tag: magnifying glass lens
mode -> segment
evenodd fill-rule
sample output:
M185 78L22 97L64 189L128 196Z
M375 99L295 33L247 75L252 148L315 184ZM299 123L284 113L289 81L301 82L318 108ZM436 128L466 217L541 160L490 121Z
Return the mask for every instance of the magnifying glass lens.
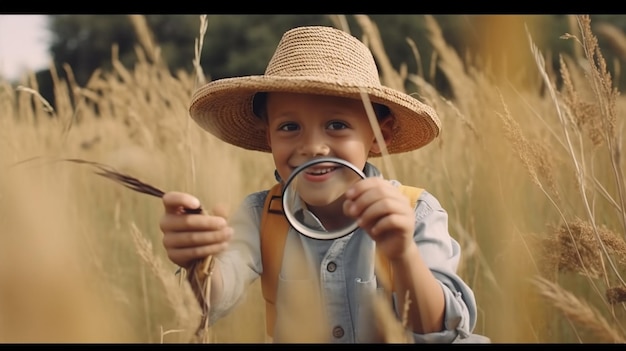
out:
M349 234L357 228L356 222L344 215L342 207L347 189L359 180L365 178L363 172L347 161L337 158L315 158L298 167L291 175L285 184L283 192L283 209L287 218L292 226L299 232L304 235L312 238L324 240L332 240Z

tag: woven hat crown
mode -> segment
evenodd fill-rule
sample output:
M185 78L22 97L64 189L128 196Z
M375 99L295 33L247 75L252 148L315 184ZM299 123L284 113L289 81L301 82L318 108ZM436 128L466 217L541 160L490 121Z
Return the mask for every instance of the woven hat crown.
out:
M368 48L360 41L346 32L334 28L324 27L307 27L293 29L285 33L267 67L265 72L265 76L288 77L307 77L327 80L339 84L344 83L352 85L369 86L380 86L380 80L374 59Z

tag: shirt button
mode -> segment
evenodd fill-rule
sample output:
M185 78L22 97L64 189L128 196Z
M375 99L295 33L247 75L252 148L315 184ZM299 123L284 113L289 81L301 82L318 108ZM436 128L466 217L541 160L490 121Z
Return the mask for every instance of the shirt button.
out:
M329 262L327 266L327 270L330 272L334 272L336 270L337 266L334 262Z
M341 326L337 326L333 328L332 332L334 337L336 338L340 338L344 336L344 331L342 327Z

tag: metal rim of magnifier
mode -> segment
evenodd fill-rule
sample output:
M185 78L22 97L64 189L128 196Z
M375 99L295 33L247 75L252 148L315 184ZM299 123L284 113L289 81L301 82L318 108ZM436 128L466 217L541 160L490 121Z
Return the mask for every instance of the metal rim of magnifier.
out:
M358 227L356 221L345 228L340 229L336 231L322 231L309 228L301 224L295 217L287 203L289 189L290 184L301 171L313 165L326 162L330 162L342 165L352 170L363 179L366 177L365 174L351 163L343 159L331 157L324 157L310 160L296 168L289 177L283 189L282 200L283 210L290 224L301 234L314 239L325 240L331 240L343 237L355 231Z

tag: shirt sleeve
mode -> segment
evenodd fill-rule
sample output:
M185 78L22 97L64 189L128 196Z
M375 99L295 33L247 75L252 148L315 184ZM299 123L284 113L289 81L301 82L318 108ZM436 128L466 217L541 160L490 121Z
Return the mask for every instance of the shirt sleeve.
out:
M229 219L229 224L234 230L234 235L227 249L215 257L219 263L223 284L223 293L220 301L212 305L209 314L209 324L211 325L227 314L241 301L248 286L257 279L262 271L262 266L260 248L260 219L264 201L267 191L261 191L247 196L239 207Z
M426 191L423 191L418 201L415 209L416 225L414 239L425 262L435 277L440 282L444 294L445 304L444 330L438 332L423 334L412 333L415 342L439 343L452 342L456 339L469 337L475 325L477 317L475 297L473 291L461 278L457 273L461 252L459 243L448 232L448 215L434 196Z

